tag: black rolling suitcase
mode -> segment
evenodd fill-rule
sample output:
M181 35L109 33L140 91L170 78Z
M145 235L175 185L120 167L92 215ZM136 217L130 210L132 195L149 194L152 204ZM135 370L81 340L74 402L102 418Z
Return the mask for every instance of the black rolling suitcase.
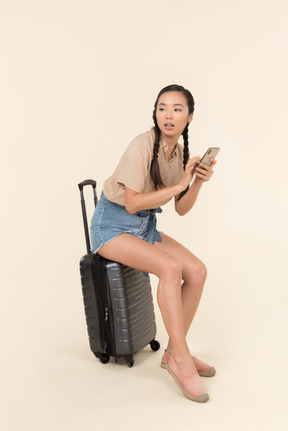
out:
M82 211L86 241L87 252L80 261L80 270L85 313L90 345L91 350L102 363L108 363L112 355L116 359L123 356L128 366L132 367L134 363L133 355L150 343L152 350L157 351L160 347L159 342L155 340L156 328L154 309L150 281L142 272L103 258L99 255L91 253L85 201L83 189L85 185L92 185L95 205L97 205L96 184L95 180L87 180L77 185L80 190Z

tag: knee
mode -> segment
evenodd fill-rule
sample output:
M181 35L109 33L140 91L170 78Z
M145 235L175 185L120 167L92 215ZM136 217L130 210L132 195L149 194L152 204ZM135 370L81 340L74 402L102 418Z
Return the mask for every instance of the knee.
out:
M198 276L201 280L205 281L207 276L207 269L204 263L202 262L200 262L198 266L197 271Z
M192 280L197 281L202 283L200 284L204 283L207 277L207 269L204 263L199 260L196 264L195 261L190 267L190 269L188 277L189 279L192 278Z

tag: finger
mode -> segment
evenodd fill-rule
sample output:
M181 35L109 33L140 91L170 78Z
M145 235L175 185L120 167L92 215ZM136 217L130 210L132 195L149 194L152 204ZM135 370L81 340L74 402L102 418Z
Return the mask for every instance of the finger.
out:
M217 160L213 158L210 158L211 164L210 166L214 166L217 162Z
M194 162L196 161L192 161L192 158L190 162L189 160L186 165L185 170L187 172L194 171L195 169L198 165L198 161Z
M210 168L207 164L200 163L197 168L197 169L201 169L203 171L209 171L209 167Z
M211 178L210 177L206 177L208 176L202 174L198 172L195 172L195 176L199 178L203 181L207 181Z
M201 175L206 177L209 178L212 176L213 172L213 170L209 169L210 170L206 169L205 169L198 167L200 168L196 168L195 172L201 174Z
M212 165L210 166L204 164L200 164L199 167L196 168L201 170L200 171L200 172L205 173L206 173L206 172L210 174L210 177L214 172L213 168L212 170Z
M187 161L187 165L194 165L194 164L199 162L200 161L200 157L198 156L191 158Z

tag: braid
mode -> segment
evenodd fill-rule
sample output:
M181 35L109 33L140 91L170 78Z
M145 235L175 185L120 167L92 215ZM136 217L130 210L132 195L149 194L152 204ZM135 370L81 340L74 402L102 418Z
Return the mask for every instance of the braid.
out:
M161 132L156 120L156 111L154 108L153 117L153 118L155 126L155 138L153 150L153 157L151 163L150 172L155 188L157 189L161 187L165 187L165 186L161 178L158 160L158 156L160 144Z
M185 172L186 165L188 161L189 157L189 148L188 133L188 129L189 123L188 123L182 133L184 146L183 157L183 169ZM186 194L189 189L189 185L185 190L180 193L178 200L179 200Z
M159 148L160 144L161 132L158 126L158 124L155 128L155 138L153 150L153 159L158 159Z
M188 132L188 125L189 125L188 123L182 133L184 144L183 162L183 169L185 170L187 162L188 162L189 156L189 149Z

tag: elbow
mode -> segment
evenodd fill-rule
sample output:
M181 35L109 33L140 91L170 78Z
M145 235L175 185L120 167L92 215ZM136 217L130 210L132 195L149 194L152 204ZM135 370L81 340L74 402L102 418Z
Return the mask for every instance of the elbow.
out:
M126 188L125 193L124 205L127 212L132 215L140 209L137 208L137 204L138 202L137 197L138 193L132 190L130 190Z
M187 214L187 212L177 211L176 211L178 215L182 217L183 216Z
M188 211L184 210L185 209L175 207L175 210L180 217L181 215L181 217L187 214Z
M125 208L128 213L131 214L133 214L138 211L132 206L133 205L125 204Z

